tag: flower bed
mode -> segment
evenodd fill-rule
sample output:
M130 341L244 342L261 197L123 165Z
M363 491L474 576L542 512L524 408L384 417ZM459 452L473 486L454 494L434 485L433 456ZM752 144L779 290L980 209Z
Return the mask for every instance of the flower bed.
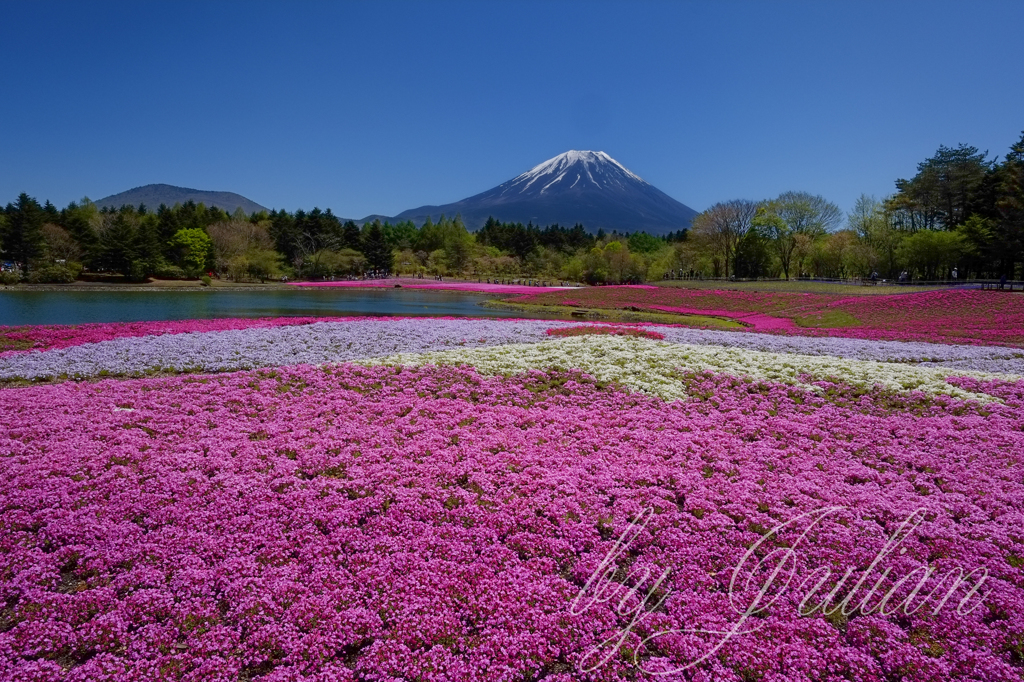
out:
M447 360L479 362L483 371L467 366L301 366L209 376L124 380L0 390L0 604L0 678L41 680L608 680L1000 680L1019 679L1024 655L1024 483L1022 479L1024 381L952 380L963 396L991 396L987 404L943 395L859 387L840 380L809 386L690 371L675 374L675 401L576 372L545 369L551 352L600 375L626 361L623 375L661 384L667 343L612 336L584 336L504 349L523 363L511 376L490 375L502 349L456 350ZM984 603L970 614L956 611L967 586L944 608L907 613L799 614L801 591L790 589L743 621L757 595L730 582L746 552L780 523L833 506L843 508L823 518L792 557L799 580L821 567L865 571L903 520L921 508L924 520L871 576L883 591L921 567L988 571ZM741 633L728 639L691 630L727 631L739 621ZM767 549L792 548L796 536L781 537ZM637 609L648 592L661 602L657 608ZM645 523L630 536L630 522L646 509ZM665 677L651 673L690 665L691 670Z
M863 389L879 388L896 392L919 392L930 395L941 394L982 401L990 400L987 396L970 393L959 387L950 377L970 377L982 380L1000 379L1017 380L1020 376L992 374L914 364L888 363L832 357L774 353L735 348L657 342L645 338L584 335L540 343L505 345L496 347L399 354L391 357L361 361L367 364L386 364L419 366L428 364L467 365L487 374L510 375L548 368L581 370L598 380L613 383L670 400L686 399L687 386L679 377L688 373L712 372L741 378L795 385L812 390L820 390L819 382L836 380Z

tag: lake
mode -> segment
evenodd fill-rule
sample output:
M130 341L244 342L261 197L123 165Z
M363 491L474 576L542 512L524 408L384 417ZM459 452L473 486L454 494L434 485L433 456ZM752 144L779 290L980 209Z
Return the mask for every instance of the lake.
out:
M518 312L485 308L478 304L495 296L487 294L436 290L354 289L296 288L292 289L163 291L42 291L16 290L0 291L0 325L69 324L238 317L321 316L373 315L396 316L538 317Z

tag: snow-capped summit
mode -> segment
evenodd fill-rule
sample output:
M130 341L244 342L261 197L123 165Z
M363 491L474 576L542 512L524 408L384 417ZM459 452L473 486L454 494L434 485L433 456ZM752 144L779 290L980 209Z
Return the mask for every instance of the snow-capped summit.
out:
M542 193L559 183L569 182L568 189L573 189L582 182L584 186L590 184L596 187L625 186L630 180L647 184L643 179L631 172L604 152L570 150L540 164L509 182L501 185L504 194L513 191L525 192L540 180Z
M395 218L422 223L429 214L434 221L444 214L450 217L460 213L468 229L478 229L491 216L503 222L520 222L543 226L556 223L566 226L582 223L588 230L644 231L657 235L688 228L696 211L671 198L639 177L603 151L586 151L570 150L537 165L528 171L490 190L455 203L439 206L426 206L401 213Z

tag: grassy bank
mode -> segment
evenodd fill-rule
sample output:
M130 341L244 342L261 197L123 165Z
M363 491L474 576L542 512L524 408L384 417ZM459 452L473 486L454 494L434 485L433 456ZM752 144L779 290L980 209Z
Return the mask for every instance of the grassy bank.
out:
M585 308L569 306L528 304L516 303L499 300L492 300L480 304L488 308L521 312L546 317L554 315L567 319L585 319L616 322L648 322L720 329L742 329L745 325L735 321L717 317L697 315L683 315L640 310Z

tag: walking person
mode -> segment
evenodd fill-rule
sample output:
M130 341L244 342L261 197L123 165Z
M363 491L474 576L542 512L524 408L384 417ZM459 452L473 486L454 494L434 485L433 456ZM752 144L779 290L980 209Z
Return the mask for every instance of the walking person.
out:
M953 281L956 282L958 278L958 268L954 267L951 274L952 278Z

